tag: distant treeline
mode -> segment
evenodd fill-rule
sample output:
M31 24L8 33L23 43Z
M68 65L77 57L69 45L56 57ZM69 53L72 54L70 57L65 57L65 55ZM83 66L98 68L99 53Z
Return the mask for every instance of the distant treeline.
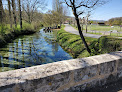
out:
M105 22L107 23L104 24L109 25L122 25L122 17L118 17L116 18L112 18Z
M107 21L106 22L107 25L122 25L122 17L118 17L116 18L112 18Z
M117 18L112 18L107 21L101 21L101 22L98 20L94 21L96 20L92 21L93 20L89 21L89 25L91 23L96 24L101 23L105 23L105 25L118 25L118 26L122 25L122 17L115 17Z

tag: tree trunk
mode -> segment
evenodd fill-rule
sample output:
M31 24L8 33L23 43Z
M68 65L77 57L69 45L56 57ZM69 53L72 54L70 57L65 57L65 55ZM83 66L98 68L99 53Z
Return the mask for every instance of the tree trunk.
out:
M61 27L62 21L61 23L60 21L60 29Z
M81 26L81 30L83 31L83 23Z
M73 9L75 17L75 19L77 23L78 30L81 38L88 52L91 53L91 52L86 42L82 32L84 30L81 30L81 27L79 22L78 15L76 13L76 8L72 7L75 9Z
M31 24L31 17L29 13L28 14L28 23Z
M3 22L3 9L2 0L0 0L0 24L4 23Z
M86 34L87 32L87 23L86 25Z
M20 21L20 26L22 30L22 15L21 8L21 4L20 0L18 0L19 11Z
M91 23L90 25L90 32L91 30Z
M14 18L15 28L17 28L16 16L15 12L16 8L15 4L15 0L12 0L12 2L13 14Z
M87 26L88 22L88 18L87 16L86 23L86 34L87 32Z
M8 4L9 14L10 22L9 20L10 24L10 28L12 28L12 22L11 11L10 0L8 0Z

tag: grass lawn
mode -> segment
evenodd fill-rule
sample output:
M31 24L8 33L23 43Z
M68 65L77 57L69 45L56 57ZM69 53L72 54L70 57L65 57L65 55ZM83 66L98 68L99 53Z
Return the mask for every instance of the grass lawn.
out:
M114 28L111 28L111 26L105 26L93 25L89 26L91 25L88 25L88 30L92 30L101 31L105 31L116 30L120 32L122 32L122 27L120 31L120 27L118 26L114 26ZM76 26L72 25L70 26L75 27L73 28L77 29ZM85 24L83 27L83 30L87 30L85 28Z
M90 30L102 31L106 31L115 30L120 31L120 27L118 26L114 26L114 28L111 28L111 26L105 26L93 25L89 26L91 25L88 25L88 30L92 29ZM84 30L85 30L85 29L84 28ZM122 30L121 29L121 31L122 31Z
M122 30L121 28L121 31L120 30L120 27L118 26L114 26L114 28L112 28L109 26L103 26L95 25L91 25L91 30L99 31L103 31L102 33L100 32L86 32L92 34L100 35L104 34L104 30L105 31L115 30L119 31L119 32L122 32ZM118 33L120 34L116 33L111 33L110 37L111 36L113 36L122 37L122 34ZM77 26L72 25L71 26L77 30L79 30L75 27ZM88 30L90 30L90 25L88 25ZM87 30L85 28L85 24L83 30Z
M117 37L122 37L122 34L112 33L111 32L111 36L117 36L115 37L119 36Z

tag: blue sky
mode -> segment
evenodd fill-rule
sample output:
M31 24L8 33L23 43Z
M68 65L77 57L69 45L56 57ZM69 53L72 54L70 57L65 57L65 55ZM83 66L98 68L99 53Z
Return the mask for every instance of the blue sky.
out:
M93 11L92 15L93 14L91 17L91 19L96 19L103 20L107 20L114 17L122 17L122 0L111 0L111 1L104 5L100 7L97 7L99 8L94 11Z
M108 3L104 5L99 7L93 11L90 17L90 19L95 20L107 20L114 17L122 17L122 0L109 0L109 2ZM52 0L47 0L48 6L47 4L47 8L45 12L49 9L50 10L52 10ZM67 15L72 16L73 16L72 11Z

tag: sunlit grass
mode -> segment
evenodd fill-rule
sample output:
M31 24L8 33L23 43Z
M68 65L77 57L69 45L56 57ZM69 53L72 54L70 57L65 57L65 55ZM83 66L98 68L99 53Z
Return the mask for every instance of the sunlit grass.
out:
M64 30L64 26L59 32L58 30L57 36L57 40L58 40L60 45L70 53L71 53L74 58L78 57L84 50L86 50L84 45L82 41L80 36L78 35L73 34L69 33ZM89 45L90 45L92 41L96 41L98 39L95 38L85 37L86 41L88 44ZM86 53L88 54L83 57L90 56L90 54L88 53Z
M13 31L17 31L16 32L18 31L19 32L23 30L34 31L36 29L34 28L38 28L36 27L40 25L38 23L37 25L33 23L31 24L28 23L23 21L23 25L22 23L23 27L21 30L19 23L18 25L17 23L17 27L16 29L14 24L13 23L12 28L10 28L10 24L6 24L0 25L0 35L2 35L10 33Z
M121 30L119 26L114 26L114 28L111 28L111 26L106 26L92 25L88 25L88 28L86 28L90 31L90 30L94 30L95 32L87 32L87 33L92 34L98 35L102 35L104 33L101 33L100 31L103 31L103 32L106 31L110 31L115 30L119 32L122 32L122 28ZM113 36L122 37L122 34L120 33L111 33L110 37L111 36ZM79 29L75 26L73 25L72 25L71 26L77 30ZM85 28L85 26L84 24L83 30L87 30ZM95 31L99 31L98 33Z
M114 28L111 28L111 26L103 26L95 25L91 25L91 28L90 25L88 25L88 30L92 29L90 30L103 31L108 31L115 30L120 31L120 27L118 26L114 26Z
M111 26L105 26L93 25L88 25L87 28L89 30L104 31L107 31L116 30L120 32L121 31L122 31L122 27L120 30L120 27L118 26L114 26L114 28L111 28ZM84 24L83 26L83 30L86 30L86 26ZM73 25L70 26L75 27L73 28L77 29L77 27Z
M112 36L122 37L122 34L116 33L111 33L111 37Z
M75 58L79 58L86 57L90 56L90 55L87 51L79 35L72 34L68 32L67 33L64 29L64 26L62 29L57 32L57 39L60 45ZM87 37L85 37L85 39L90 48L92 53L90 54L92 55L96 55L100 54L107 53L120 50L121 48L121 44L122 40L120 39L115 38L108 36L104 36L100 38L99 39Z

